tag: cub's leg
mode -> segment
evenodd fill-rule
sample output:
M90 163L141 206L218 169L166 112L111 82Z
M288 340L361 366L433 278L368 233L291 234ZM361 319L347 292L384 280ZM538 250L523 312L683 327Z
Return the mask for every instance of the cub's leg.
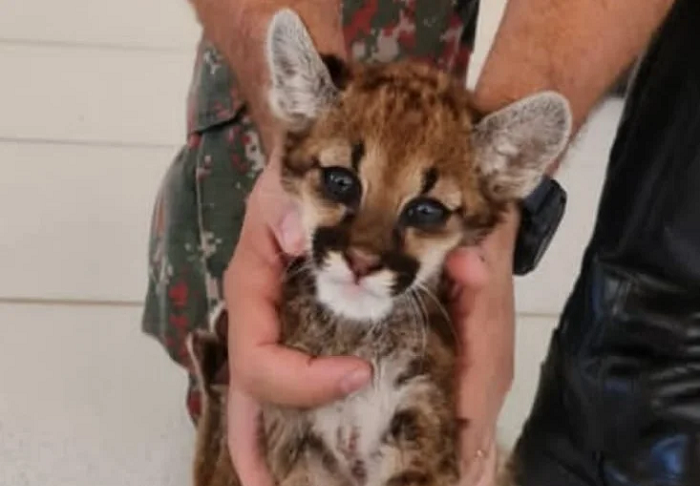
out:
M188 350L192 359L202 398L202 410L197 429L193 475L193 486L239 486L239 482L231 461L227 445L226 408L226 386L217 383L216 376L226 366L227 354L226 345L213 333L197 330L190 335L188 342Z

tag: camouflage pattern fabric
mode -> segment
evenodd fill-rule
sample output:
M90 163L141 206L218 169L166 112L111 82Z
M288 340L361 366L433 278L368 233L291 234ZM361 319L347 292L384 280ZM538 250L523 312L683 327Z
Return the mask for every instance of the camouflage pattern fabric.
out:
M235 248L244 215L246 198L265 162L258 133L236 88L236 80L214 48L203 38L198 49L188 104L187 122L188 132L187 142L177 155L166 173L156 199L152 218L148 266L148 288L142 324L143 331L160 342L174 361L187 369L190 377L187 406L194 421L199 413L199 398L196 392L185 346L186 337L192 329L216 327L225 332L226 316L223 311L221 278ZM404 58L412 58L429 62L461 79L465 79L474 37L478 0L343 0L343 26L347 50L353 59L364 62L387 62Z

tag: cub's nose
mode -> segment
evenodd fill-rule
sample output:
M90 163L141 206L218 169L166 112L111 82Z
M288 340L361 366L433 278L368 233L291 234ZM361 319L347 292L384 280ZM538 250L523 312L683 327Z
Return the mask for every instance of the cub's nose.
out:
M350 269L357 279L365 276L377 270L381 267L379 255L374 254L358 248L350 247L343 254L344 257Z

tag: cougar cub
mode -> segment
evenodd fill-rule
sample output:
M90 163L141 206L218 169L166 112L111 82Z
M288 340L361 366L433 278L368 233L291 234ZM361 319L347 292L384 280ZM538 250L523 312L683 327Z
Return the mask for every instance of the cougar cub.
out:
M286 128L286 148L283 159L283 186L298 203L308 241L307 255L294 263L286 275L281 313L283 343L314 356L348 354L363 357L373 365L372 384L344 399L318 408L301 410L266 406L262 417L261 438L271 472L280 486L452 486L458 479L457 433L460 426L453 409L457 341L444 306L446 299L442 270L445 256L458 245L475 244L495 227L507 204L527 195L539 182L548 163L563 151L570 133L570 111L565 99L550 91L527 97L483 118L471 108L469 95L461 82L425 65L403 61L384 65L349 65L317 52L300 18L290 10L281 10L270 23L266 51L271 77L270 103L275 114ZM228 456L225 425L226 389L213 384L214 375L226 358L225 344L212 333L195 333L190 343L205 401L199 429L195 465L195 486L236 485L238 481Z

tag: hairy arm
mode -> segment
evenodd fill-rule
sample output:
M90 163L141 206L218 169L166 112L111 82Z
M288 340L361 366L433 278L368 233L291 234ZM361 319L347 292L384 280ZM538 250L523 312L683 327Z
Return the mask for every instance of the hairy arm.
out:
M530 93L544 89L555 89L568 98L573 114L574 132L580 128L591 111L610 87L641 53L673 4L672 0L509 0L498 32L475 89L475 101L480 111L489 112ZM550 172L556 172L558 162L551 166Z
M249 110L261 133L265 150L270 154L276 141L277 130L267 105L266 90L268 83L268 72L265 60L264 47L267 25L273 14L280 9L286 7L294 9L304 21L315 43L321 52L328 52L346 58L342 32L339 0L189 0L193 6L203 29L205 37L212 43L222 55L236 76L241 93L246 100Z
M543 90L556 90L568 98L572 109L574 132L578 131L594 107L620 75L641 53L669 10L673 0L508 0L503 19L473 94L476 108L483 113L489 113L532 93ZM492 434L513 375L514 333L515 314L512 268L512 261L519 222L518 211L512 210L502 225L484 241L481 250L482 269L473 261L455 259L451 268L456 280L462 282L466 290L456 305L467 360L460 378L459 416L470 419L470 426L462 433L462 456L468 465L465 485L474 485L473 478L481 477L485 484L490 484L496 469ZM468 283L478 280L480 272L488 275L482 287L474 292ZM485 462L474 458L478 449L488 451ZM559 161L553 161L549 168L550 175L558 169Z

